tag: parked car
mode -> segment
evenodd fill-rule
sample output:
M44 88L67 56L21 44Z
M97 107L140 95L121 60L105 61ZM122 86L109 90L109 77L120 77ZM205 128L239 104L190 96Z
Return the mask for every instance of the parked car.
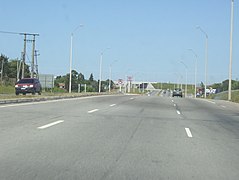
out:
M176 96L179 97L177 96L181 97L184 96L182 94L182 90L180 88L175 88L177 89L174 89L172 97L173 95L173 97Z
M21 92L24 96L25 95L28 93L32 93L34 95L36 93L41 94L41 89L42 91L41 85L39 80L35 78L24 78L20 80L15 84L15 91L16 95L19 95Z

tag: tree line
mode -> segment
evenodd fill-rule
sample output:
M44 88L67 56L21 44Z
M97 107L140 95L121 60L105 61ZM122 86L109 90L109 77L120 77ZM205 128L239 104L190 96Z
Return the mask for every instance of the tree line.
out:
M17 81L17 77L21 77L22 75L22 69L20 67L20 60L16 59L10 59L6 56L2 54L0 56L0 62L1 84L6 85L13 85ZM26 77L30 77L30 66L26 64L25 63L24 70L24 76ZM18 70L19 68L19 72Z
M16 59L10 59L6 56L2 54L1 53L0 60L0 81L2 85L6 85L6 86L10 85L12 86L16 83L17 79L17 77L22 77L22 70L20 67L20 60ZM85 80L85 76L81 73L79 73L75 70L72 70L72 91L74 92L78 92L78 88L80 84L85 85L86 83L87 91L88 92L98 92L99 90L99 81L94 80L94 78L93 73L91 73L89 78ZM70 74L68 73L69 74L57 76L54 81L55 87L59 87L59 83L63 83L65 86L64 90L68 91L69 89L69 80ZM108 90L109 82L111 83L111 87L113 88L114 87L114 83L108 79L108 80L100 82L102 83L101 93ZM30 66L26 64L25 63L24 70L25 68L24 77L29 78L31 74L30 71ZM80 90L83 91L84 87L82 86Z
M86 91L89 92L98 92L99 90L99 79L98 81L94 80L94 78L93 73L91 73L89 78L87 79L85 79L85 77L82 73L78 73L76 70L72 70L72 74L71 87L73 92L78 92L78 89L79 85L86 85ZM68 72L68 74L61 76L57 76L55 79L55 86L59 87L60 83L63 83L65 86L65 88L68 92L69 88L69 83L70 75ZM111 87L114 88L114 83L108 79L106 81L102 81L101 84L102 84L101 88L101 92L107 91L108 90L109 82L111 83ZM84 91L84 86L80 86L80 91Z

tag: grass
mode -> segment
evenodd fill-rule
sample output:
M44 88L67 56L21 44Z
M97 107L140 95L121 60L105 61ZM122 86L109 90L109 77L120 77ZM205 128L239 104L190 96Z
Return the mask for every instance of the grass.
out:
M0 94L14 94L15 92L15 87L11 86L4 86L0 85Z
M210 98L214 99L223 100L228 100L228 92L226 91L224 92L222 92L211 96ZM234 90L236 91L232 91L231 101L234 102L239 103L239 90Z

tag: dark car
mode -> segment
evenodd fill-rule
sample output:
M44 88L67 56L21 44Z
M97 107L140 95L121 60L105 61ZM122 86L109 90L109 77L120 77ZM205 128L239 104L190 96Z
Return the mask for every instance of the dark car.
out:
M173 97L176 96L179 97L177 96L181 97L184 96L182 94L182 90L180 88L175 88L177 89L174 89L172 97L173 95Z
M31 93L33 94L38 93L40 96L41 92L41 85L38 79L34 78L24 78L20 80L16 83L15 87L15 91L16 95L19 95L21 93L24 95L28 94L26 93Z

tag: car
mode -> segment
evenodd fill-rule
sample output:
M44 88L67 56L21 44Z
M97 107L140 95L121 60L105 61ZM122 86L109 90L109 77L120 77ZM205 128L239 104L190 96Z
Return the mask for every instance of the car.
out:
M21 92L24 96L25 95L28 93L32 93L34 95L35 93L39 93L37 94L41 95L41 92L42 88L40 82L37 78L24 78L20 80L15 84L15 91L16 95L19 95Z
M176 96L179 97L177 96L181 97L184 96L182 94L182 90L180 88L175 88L177 89L174 89L172 97L173 95L173 97Z

